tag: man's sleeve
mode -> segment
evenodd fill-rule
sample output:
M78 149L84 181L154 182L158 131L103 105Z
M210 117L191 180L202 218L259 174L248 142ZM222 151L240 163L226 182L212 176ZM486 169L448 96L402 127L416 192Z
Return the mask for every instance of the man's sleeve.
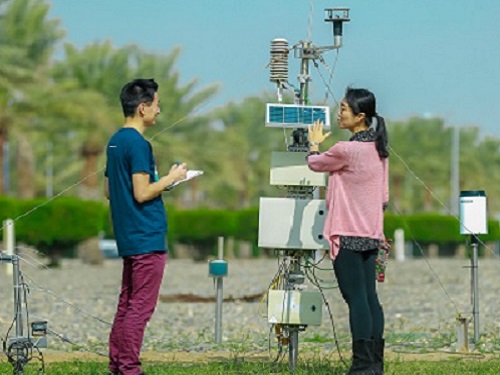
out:
M146 141L134 143L130 150L130 169L132 174L143 172L149 173L151 169L150 163L151 159L151 145Z

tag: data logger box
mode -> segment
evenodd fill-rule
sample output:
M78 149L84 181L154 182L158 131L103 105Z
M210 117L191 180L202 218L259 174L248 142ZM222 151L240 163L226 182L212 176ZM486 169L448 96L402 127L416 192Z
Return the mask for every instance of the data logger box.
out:
M322 316L322 294L318 291L290 290L269 290L268 295L268 322L274 324L309 325L321 326Z
M486 195L484 191L461 191L460 196L460 234L469 235L475 235L486 234L488 233L487 218L487 212Z
M320 199L313 199L309 200L289 198L265 198L261 197L259 204L259 223L258 246L263 248L286 249L325 250L329 248L327 241L323 237L323 228L327 212L324 200Z
M319 186L323 187L327 185L328 178L328 174L311 171L307 165L307 159L306 161L307 152L280 152L276 151L271 153L270 185L293 186Z

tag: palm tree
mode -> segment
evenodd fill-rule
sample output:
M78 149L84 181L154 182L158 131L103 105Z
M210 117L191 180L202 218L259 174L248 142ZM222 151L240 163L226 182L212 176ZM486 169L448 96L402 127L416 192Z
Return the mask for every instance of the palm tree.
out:
M82 183L79 187L79 195L84 198L97 199L102 198L102 189L99 183L99 159L103 151L106 140L122 121L118 101L118 94L124 82L132 74L131 61L138 48L131 46L115 49L110 41L95 43L78 50L71 44L65 44L65 59L55 64L52 71L53 79L61 84L74 86L76 93L81 89L89 94L94 93L94 101L87 95L86 107L81 107L85 112L80 118L73 117L71 123L66 125L67 130L77 134L81 142L79 153L83 160L81 175Z
M85 124L73 122L73 126L78 126L84 135L81 154L84 159L82 174L84 191L80 194L87 197L99 197L102 190L98 183L96 173L106 141L123 121L119 101L119 93L125 82L138 77L154 77L160 86L160 96L162 100L162 115L157 130L167 121L169 127L181 120L183 127L173 127L167 131L161 131L153 134L154 141L160 143L160 148L167 148L170 155L177 154L177 158L187 159L187 149L179 147L180 143L173 140L185 137L187 128L191 127L193 111L214 94L217 89L213 86L194 92L197 82L194 80L183 86L179 84L179 75L173 68L180 52L178 47L166 56L144 52L135 46L127 46L116 50L109 41L88 45L80 51L71 45L65 45L66 59L54 66L53 75L58 82L71 81L81 88L99 93L108 109L108 117L99 119L95 118Z
M27 132L31 131L24 124L23 112L16 112L13 116L13 109L18 101L26 101L26 86L37 84L45 84L44 78L52 52L57 41L62 37L63 33L59 26L58 21L47 19L49 5L46 1L28 0L3 0L0 4L0 50L2 57L2 63L0 69L0 114L0 161L3 165L4 156L3 151L3 145L7 142L10 128L17 132ZM0 169L0 192L4 193L3 169ZM29 147L23 147L19 150L27 150L27 154L22 156L27 160L31 160ZM24 168L28 172L33 168ZM26 191L26 186L20 190ZM30 177L24 180L29 181Z
M146 137L150 139L154 146L156 160L161 174L167 173L170 166L176 161L186 162L190 168L203 169L199 159L205 152L205 141L208 128L209 118L204 114L204 110L218 89L218 85L210 85L201 89L197 88L198 82L195 78L183 85L180 82L180 75L174 68L181 51L178 47L166 55L146 53L140 53L137 57L137 68L134 73L134 77L154 77L159 86L159 93L161 101L161 113L156 126L147 133ZM195 179L182 189L173 192L173 196L177 199L177 205L197 205L198 195L198 181Z
M32 144L36 145L34 151L39 161L38 170L43 171L47 169L45 158L50 157L50 168L54 169L53 181L49 182L54 188L54 192L57 193L70 186L80 179L79 171L74 167L78 166L82 170L80 153L82 141L88 138L88 129L94 126L94 122L106 124L109 120L110 112L105 99L101 94L94 91L80 88L75 82L61 80L41 88L33 87L27 90L29 101L16 103L16 106L22 107L26 123L30 124ZM39 173L33 187L39 195L42 194L45 186L44 175ZM96 173L86 174L87 180L93 178L97 179Z
M443 202L449 201L449 185L451 145L451 129L445 127L442 119L437 118L431 119L411 118L405 123L401 124L402 128L399 132L391 128L390 139L391 147L398 153L402 160L392 157L390 168L391 181L400 183L403 171L402 166L397 164L403 163L404 168L409 168L404 183L406 187L412 190L407 198L412 205L406 207L411 211L431 211L439 208L437 202L432 196ZM390 188L397 191L399 184Z
M269 176L271 151L287 150L282 130L266 128L264 124L266 96L261 97L247 97L240 103L230 103L214 112L211 117L211 128L203 129L199 136L205 138L199 142L204 144L203 151L198 162L207 170L205 190L214 205L235 208L247 207L258 204L258 197L272 194L273 189L269 184Z

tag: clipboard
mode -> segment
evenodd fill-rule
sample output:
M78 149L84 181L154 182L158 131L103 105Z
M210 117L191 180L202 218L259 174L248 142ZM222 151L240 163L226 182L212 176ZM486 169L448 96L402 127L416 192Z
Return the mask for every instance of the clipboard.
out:
M204 171L202 170L188 170L187 173L186 178L178 181L168 187L166 190L170 190L176 186L182 183L190 180L204 174Z

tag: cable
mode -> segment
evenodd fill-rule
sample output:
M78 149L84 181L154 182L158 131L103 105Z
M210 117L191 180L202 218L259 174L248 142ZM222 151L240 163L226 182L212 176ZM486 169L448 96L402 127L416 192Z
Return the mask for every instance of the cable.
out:
M319 68L318 64L314 60L314 65L318 72L324 84L326 89L325 93L324 104L326 104L328 95L329 92L332 97L332 98L337 106L339 106L339 103L334 94L331 88L331 84L334 74L338 60L339 54L339 49L337 49L335 58L332 70L320 54L320 60L330 74L329 80L328 83L326 81L324 77Z
M336 333L335 323L334 320L333 315L331 311L330 305L326 298L325 293L324 295L323 289L319 283L316 278L316 283L321 294L323 300L327 309L332 325L333 334L334 338L334 342L336 346L339 356L340 361L341 361L345 368L349 367L343 358L340 349L340 347Z
M8 360L14 367L14 374L24 374L23 367L33 359L37 359L41 361L41 368L37 371L40 373L45 373L45 365L43 355L32 340L32 336L30 334L30 323L28 301L28 295L30 291L29 286L24 280L23 273L19 271L19 280L17 284L20 289L21 287L23 291L22 295L18 290L14 291L18 294L17 302L15 306L14 318L6 334L3 344L3 353L7 356ZM10 332L14 324L14 323L23 325L22 319L21 322L17 321L17 317L22 309L22 296L24 299L26 314L26 337L15 337L22 340L13 340L11 344L7 346ZM33 356L33 348L35 348L38 354L38 357Z
M26 313L26 319L27 335L29 343L32 344L30 334L29 328L30 326L29 319L28 298L29 290L29 286L24 282L24 278L22 273L23 272L19 271L19 276L21 280L20 286L22 287L24 294L24 298Z
M328 282L330 284L334 284L334 286L326 287L327 286L322 286L320 282L322 282L327 283L326 281L322 279L318 279L313 271L312 272L307 269L305 269L305 274L307 278L311 283L313 285L319 288L320 287L325 290L339 289L338 288L338 286L334 281Z

